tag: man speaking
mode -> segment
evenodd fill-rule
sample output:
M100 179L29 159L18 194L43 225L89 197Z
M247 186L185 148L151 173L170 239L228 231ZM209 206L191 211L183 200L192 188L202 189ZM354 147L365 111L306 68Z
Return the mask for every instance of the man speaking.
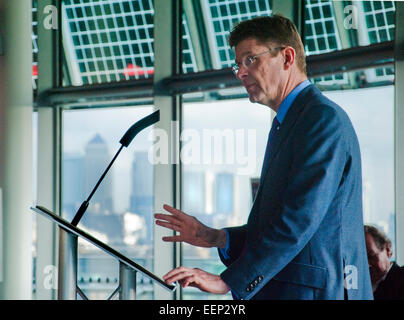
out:
M269 135L258 190L246 225L218 230L205 226L193 217L169 206L163 206L170 214L155 214L156 224L177 231L177 235L163 238L164 241L182 241L200 247L218 247L221 260L228 267L218 276L196 268L177 267L163 277L168 284L178 280L183 287L194 286L204 291L218 294L230 291L236 299L373 299L363 228L361 161L358 140L350 120L342 108L328 99L307 80L304 48L296 27L291 21L280 15L269 17L260 17L241 22L230 32L229 43L235 51L234 73L246 89L251 102L259 103L272 109L276 112Z

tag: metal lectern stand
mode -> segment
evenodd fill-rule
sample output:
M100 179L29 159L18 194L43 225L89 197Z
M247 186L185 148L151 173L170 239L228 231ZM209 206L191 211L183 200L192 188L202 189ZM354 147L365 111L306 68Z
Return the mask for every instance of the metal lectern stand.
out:
M139 272L146 276L166 289L173 292L176 288L175 286L166 284L163 280L114 249L82 230L45 208L40 206L30 209L58 224L60 232L59 237L58 283L58 299L63 300L76 300L78 294L84 299L88 300L84 293L77 285L77 267L78 257L77 253L79 236L96 246L119 261L119 285L107 300L111 300L115 295L119 293L119 300L136 300L136 273Z
M136 135L144 129L159 121L160 117L159 109L151 114L138 121L128 129L119 142L121 146L98 181L86 201L84 201L75 215L71 223L63 219L44 207L37 206L31 209L40 214L55 222L59 225L60 232L59 239L58 284L58 299L67 300L75 300L78 293L83 299L87 299L84 293L77 285L77 266L78 258L77 254L78 244L78 237L82 237L119 261L119 285L108 300L113 298L118 292L120 300L131 300L136 298L136 272L140 272L150 278L153 282L157 282L167 290L174 291L176 287L167 284L161 279L104 243L93 237L91 235L76 227L89 205L91 199L116 159L124 147L128 147Z
M77 293L77 265L78 257L77 253L78 247L78 237L74 234L64 230L63 228L59 228L59 249L58 272L58 300L75 300Z

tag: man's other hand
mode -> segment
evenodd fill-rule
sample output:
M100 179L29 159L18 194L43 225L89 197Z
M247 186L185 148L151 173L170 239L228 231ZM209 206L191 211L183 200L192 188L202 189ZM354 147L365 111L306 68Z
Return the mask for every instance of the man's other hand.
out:
M169 284L178 281L183 288L190 286L195 287L203 291L215 294L226 294L230 289L220 276L212 274L200 269L196 268L187 268L182 266L172 270L162 277Z
M226 232L223 230L214 229L206 226L194 217L187 214L177 209L165 204L163 208L170 213L170 215L166 214L156 213L154 216L156 219L155 223L160 226L173 230L179 233L178 235L162 237L162 240L168 242L184 242L196 246L209 248L212 247L217 247L224 248L227 240Z

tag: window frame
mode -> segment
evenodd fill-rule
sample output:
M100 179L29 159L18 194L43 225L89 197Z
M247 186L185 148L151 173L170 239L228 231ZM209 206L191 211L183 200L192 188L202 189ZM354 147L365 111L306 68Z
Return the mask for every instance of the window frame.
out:
M225 88L240 88L241 84L233 75L230 68L185 74L181 72L181 52L182 0L171 1L154 0L155 14L161 17L154 22L155 33L154 46L164 50L155 51L155 74L148 79L141 79L102 84L86 85L78 87L66 87L62 85L62 57L61 29L62 19L59 19L59 29L50 33L38 24L38 45L41 49L38 53L38 63L41 67L38 78L38 94L35 100L39 123L44 125L38 135L41 158L39 162L43 161L49 164L49 168L39 166L38 177L44 175L44 182L38 184L38 201L60 212L60 206L61 116L61 107L79 108L99 106L110 107L117 103L148 103L154 99L154 103L162 112L161 127L171 132L170 138L174 145L180 145L179 136L172 132L171 121L179 121L179 127L175 129L181 131L182 95L191 92L204 93ZM311 55L306 59L310 77L329 75L379 66L395 66L395 149L396 235L397 261L404 264L404 185L404 120L404 106L400 106L399 101L403 101L404 89L404 68L401 61L404 54L398 50L404 36L404 3L396 4L396 16L403 19L396 19L396 35L393 41L317 55ZM169 167L163 165L157 168L158 172L167 177L167 182L155 188L155 193L160 195L154 204L157 209L165 200L174 204L181 204L181 167L179 163ZM169 260L169 265L176 266L181 263L181 246L160 244L155 251L156 256L170 249L170 255L161 255ZM54 245L45 244L45 240L38 239L41 243L39 253L56 265L57 249ZM39 224L38 234L46 233L48 241L56 241L57 229L53 226ZM46 4L56 5L61 16L59 1L47 0L41 2L38 12L38 21L42 21L46 16L43 9ZM302 10L295 6L283 12L287 16L292 16L301 26ZM173 295L157 294L154 298L181 299L181 289ZM43 276L38 264L37 273L37 284ZM47 299L55 299L55 293L42 296ZM155 239L160 240L163 232L157 230ZM155 272L161 275L165 268L156 267ZM282 9L279 0L273 1ZM172 11L172 15L163 14Z

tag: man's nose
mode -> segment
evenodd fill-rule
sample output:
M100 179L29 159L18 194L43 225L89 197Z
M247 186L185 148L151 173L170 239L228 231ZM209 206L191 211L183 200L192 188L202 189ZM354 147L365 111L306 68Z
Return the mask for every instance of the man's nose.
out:
M241 80L247 76L248 74L247 68L246 68L242 63L239 67L237 74L237 77L240 81Z

